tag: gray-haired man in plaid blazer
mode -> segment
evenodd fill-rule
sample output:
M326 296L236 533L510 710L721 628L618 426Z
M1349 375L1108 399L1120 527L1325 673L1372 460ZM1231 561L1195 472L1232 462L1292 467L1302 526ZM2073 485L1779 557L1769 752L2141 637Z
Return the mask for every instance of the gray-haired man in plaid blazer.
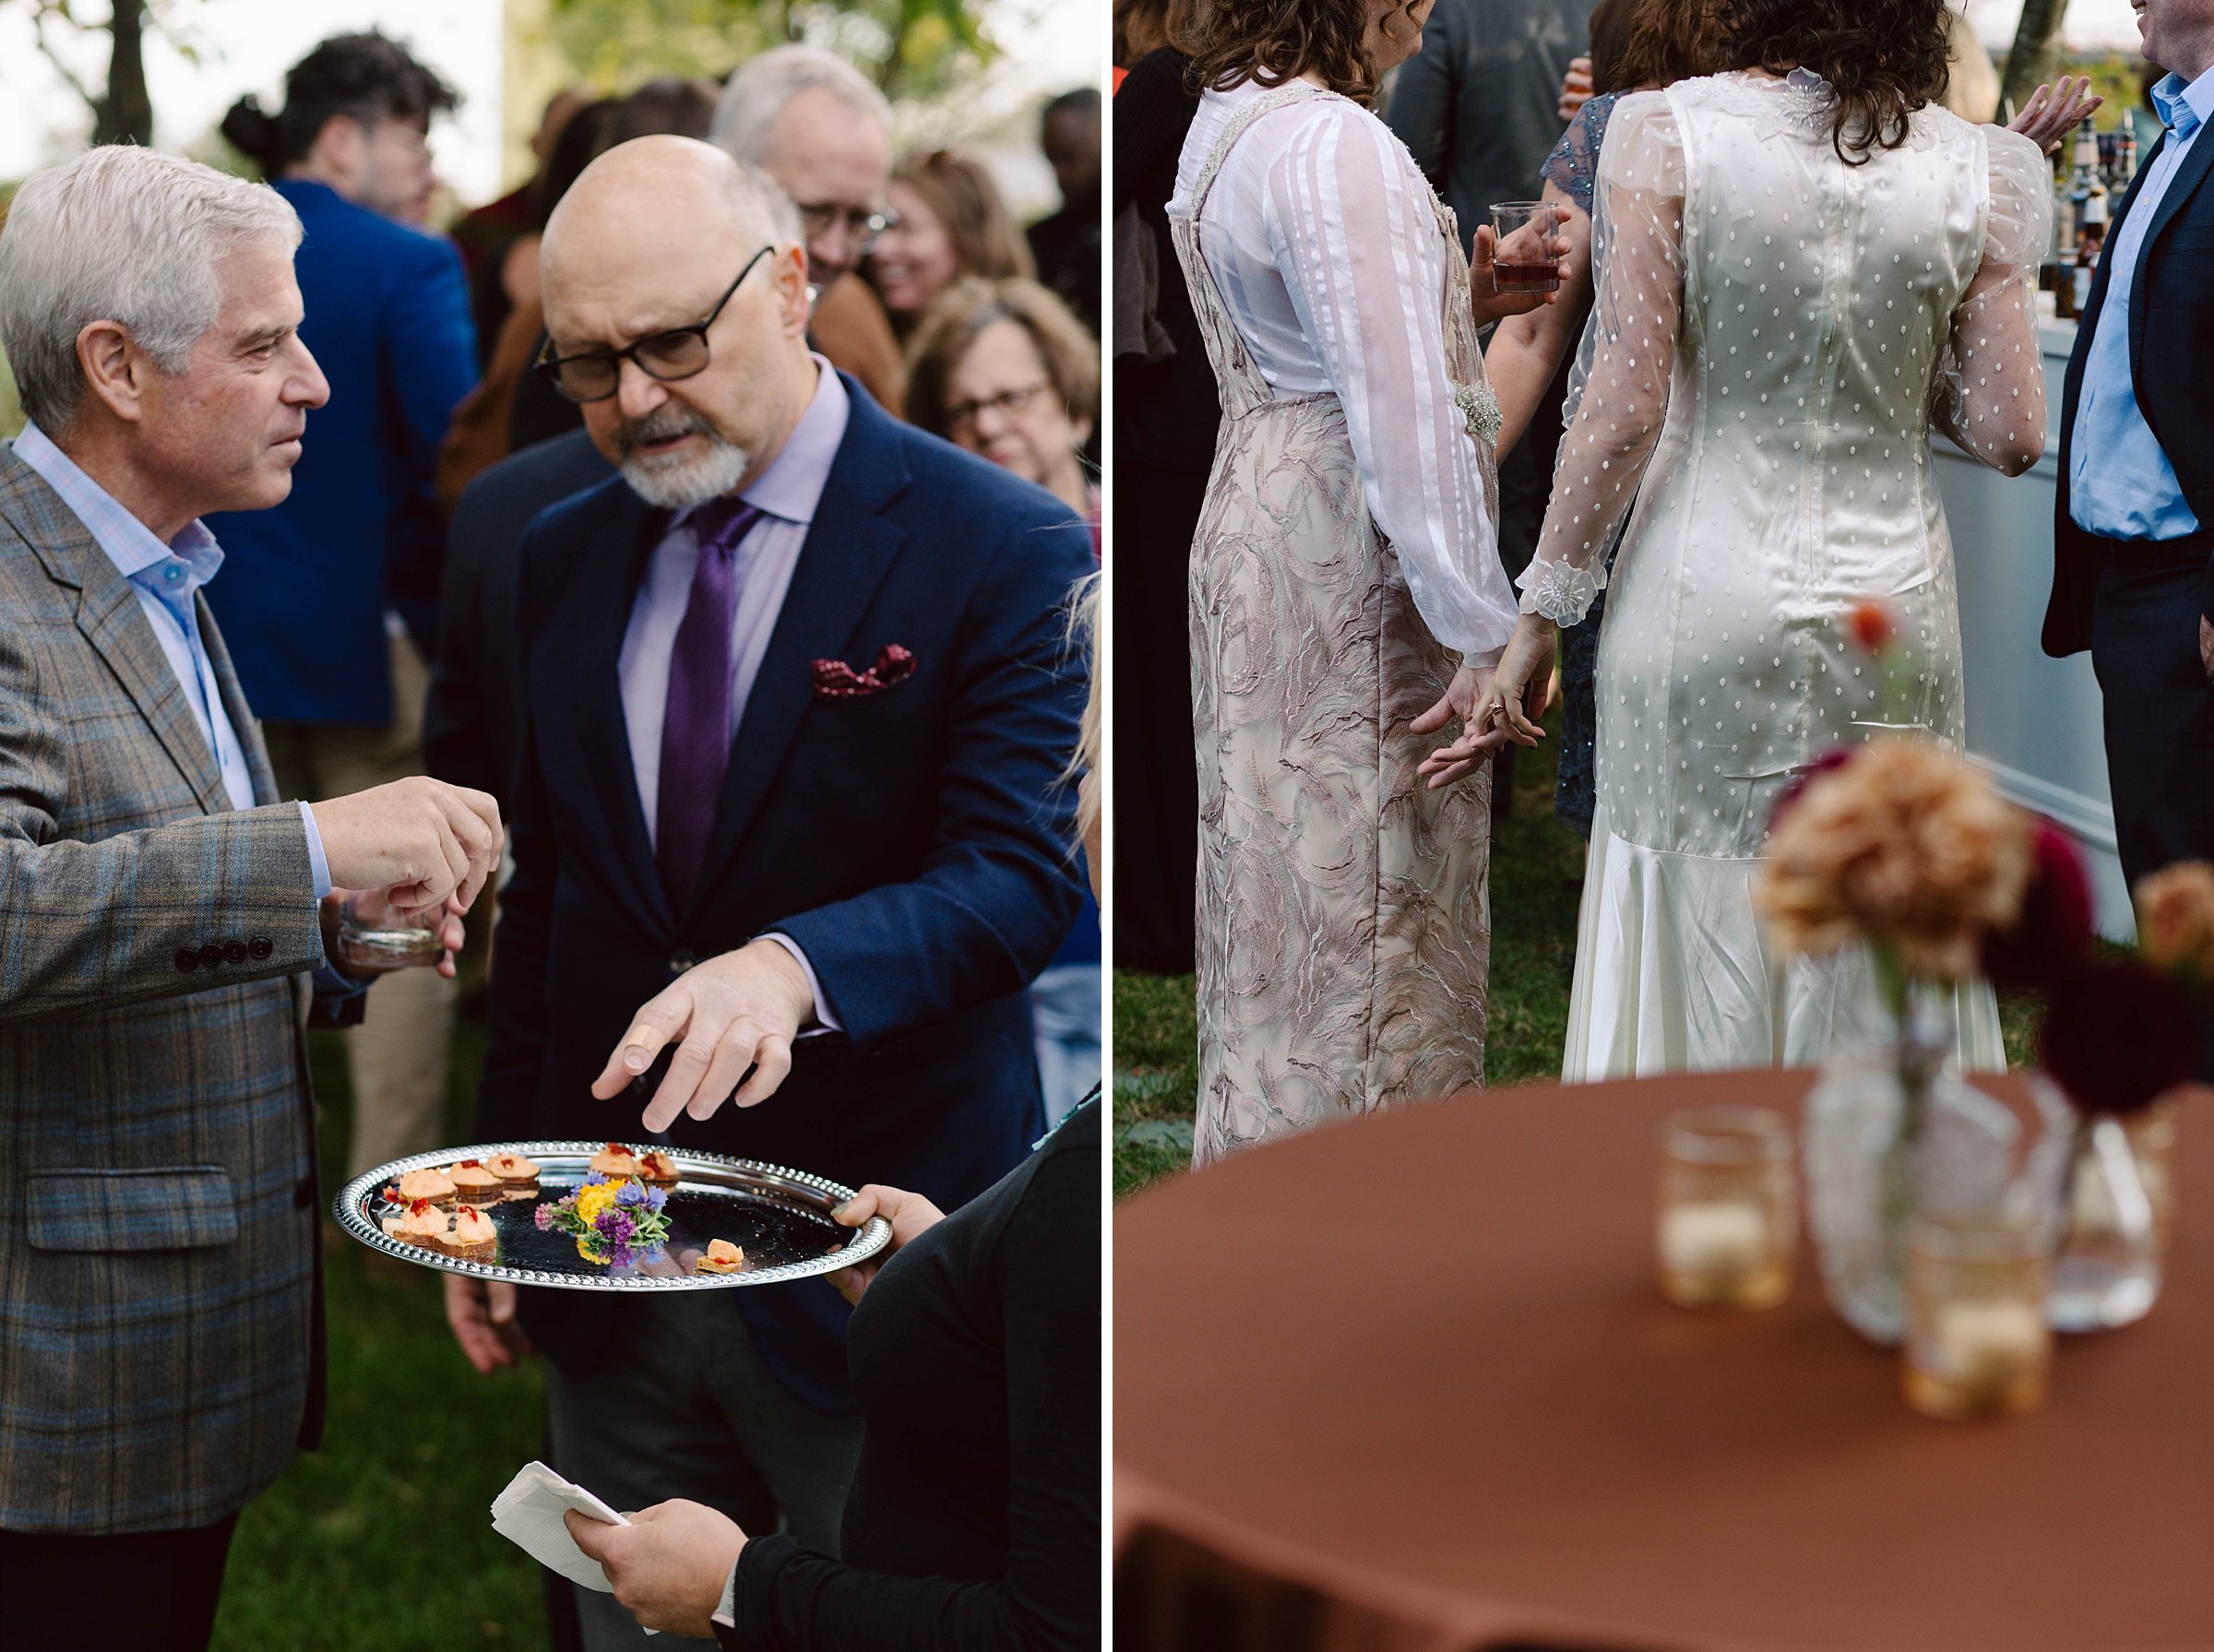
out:
M296 335L302 303L291 270L299 221L276 192L146 149L100 149L24 183L0 232L0 333L30 423L0 456L0 1641L11 1648L206 1646L236 1512L320 1433L322 1351L313 1119L303 1030L312 1010L339 1015L365 990L325 965L326 933L346 892L367 916L428 913L450 946L500 850L498 809L488 796L416 778L315 805L279 802L260 738L199 589L222 560L198 517L280 501L325 380Z

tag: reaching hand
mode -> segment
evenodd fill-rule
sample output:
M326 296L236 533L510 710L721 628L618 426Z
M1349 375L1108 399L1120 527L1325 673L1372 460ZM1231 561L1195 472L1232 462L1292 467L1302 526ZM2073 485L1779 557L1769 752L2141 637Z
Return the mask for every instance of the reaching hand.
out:
M1563 81L1557 111L1560 119L1565 123L1572 122L1593 93L1592 61L1589 56L1578 56L1572 61Z
M1417 773L1430 778L1430 790L1437 790L1460 778L1474 768L1478 761L1504 742L1504 732L1482 730L1475 720L1478 707L1490 689L1492 671L1464 665L1458 671L1440 700L1409 724L1410 731L1420 736L1439 732L1457 718L1463 723L1461 738L1425 759Z
M2200 656L2203 667L2210 682L2214 682L2214 624L2202 615L2199 621L2198 634Z
M2048 156L2057 150L2068 134L2102 105L2103 98L2089 92L2089 77L2063 77L2055 86L2041 84L2006 129L2031 138Z
M564 1519L579 1550L601 1565L619 1603L645 1628L701 1640L714 1640L712 1618L748 1539L744 1530L720 1512L694 1502L675 1499L629 1515L630 1526L617 1526L569 1509Z
M445 1277L445 1304L447 1321L463 1353L480 1374L488 1375L497 1368L516 1365L519 1357L536 1351L516 1319L517 1289L513 1284L449 1275Z
M1561 231L1562 215L1556 207L1549 215L1538 215L1494 248L1494 233L1489 224L1477 227L1470 267L1471 308L1480 327L1556 303L1558 291L1501 293L1496 287L1495 263L1503 256L1508 262L1553 262L1556 267L1569 255L1570 244Z
M867 1184L857 1191L853 1197L832 1212L834 1220L849 1228L860 1228L874 1217L882 1217L891 1224L892 1235L888 1246L868 1261L828 1276L831 1283L850 1303L856 1303L883 1265L902 1247L944 1218L944 1213L923 1195L877 1184Z
M393 909L410 919L434 910L457 895L465 912L497 866L504 837L497 802L492 796L423 777L414 777L311 805L332 883L343 890L384 890Z
M729 1100L741 1107L754 1106L774 1095L791 1070L792 1040L814 1016L813 992L805 974L789 951L775 940L760 940L697 965L639 1009L632 1027L590 1089L595 1098L610 1100L646 1071L664 1045L682 1040L665 1077L643 1113L643 1127L651 1134L665 1130L683 1112L704 1122Z

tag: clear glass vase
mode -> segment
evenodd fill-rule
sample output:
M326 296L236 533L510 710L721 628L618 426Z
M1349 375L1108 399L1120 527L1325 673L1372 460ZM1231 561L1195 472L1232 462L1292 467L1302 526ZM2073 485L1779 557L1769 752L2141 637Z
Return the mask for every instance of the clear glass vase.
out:
M2064 1232L2052 1266L2047 1317L2055 1330L2080 1333L2116 1328L2143 1318L2156 1301L2161 1285L2163 1218L2168 1192L2164 1147L2172 1133L2172 1123L2158 1117L2126 1123L2112 1116L2090 1116L2077 1122L2065 1174Z
M2031 1179L2017 1174L2023 1128L2009 1108L1969 1086L1950 1061L1954 1040L1949 1020L1924 1007L1902 1019L1877 1017L1867 1036L1845 1046L1827 1063L1805 1104L1803 1129L1804 1190L1819 1273L1831 1303L1852 1328L1879 1346L1898 1346L1904 1333L1906 1240L1910 1221L1917 1213L1962 1221L2006 1210L2012 1219L2039 1219L2024 1202Z

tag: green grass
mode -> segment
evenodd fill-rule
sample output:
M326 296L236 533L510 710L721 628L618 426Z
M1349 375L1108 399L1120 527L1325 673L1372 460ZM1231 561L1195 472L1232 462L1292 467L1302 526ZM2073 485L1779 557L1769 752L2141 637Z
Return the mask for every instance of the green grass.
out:
M438 1274L379 1257L327 1227L325 1250L331 1374L327 1439L322 1451L296 1456L276 1486L244 1511L233 1548L213 1646L220 1652L448 1652L465 1646L544 1646L539 1569L490 1527L489 1503L522 1464L541 1455L541 1380L531 1365L482 1379L467 1365L445 1325ZM341 1185L351 1105L339 1034L311 1034L311 1056L321 1113L325 1194ZM481 1021L458 1017L449 1084L446 1142L466 1142L485 1037Z
M1554 818L1552 807L1560 719L1557 713L1547 723L1552 738L1538 748L1517 754L1514 807L1494 827L1491 866L1493 936L1486 1063L1487 1081L1494 1086L1557 1079L1565 1039L1585 851L1583 840ZM1117 971L1114 983L1114 1192L1118 1199L1188 1165L1196 1087L1196 1023L1191 976L1166 978ZM2038 1016L2034 1000L2009 997L1999 1005L2010 1064L2026 1064Z

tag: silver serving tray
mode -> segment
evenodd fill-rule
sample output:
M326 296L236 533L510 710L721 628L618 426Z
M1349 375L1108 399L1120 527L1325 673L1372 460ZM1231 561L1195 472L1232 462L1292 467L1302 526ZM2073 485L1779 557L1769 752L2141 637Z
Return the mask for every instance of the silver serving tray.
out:
M349 1236L375 1251L434 1269L483 1279L577 1290L675 1290L763 1285L825 1275L874 1257L888 1245L892 1230L880 1217L855 1230L839 1226L829 1216L853 1191L819 1177L751 1160L663 1147L675 1160L682 1178L664 1206L671 1233L661 1261L616 1270L580 1256L574 1238L559 1230L541 1231L533 1220L537 1207L594 1180L588 1164L607 1142L540 1140L459 1147L403 1158L350 1182L334 1203L335 1220ZM380 1218L396 1211L382 1191L406 1172L506 1152L520 1154L541 1166L540 1195L482 1206L494 1225L498 1246L491 1262L454 1257L386 1234ZM699 1272L697 1266L709 1241L720 1237L744 1249L746 1266L738 1273Z

